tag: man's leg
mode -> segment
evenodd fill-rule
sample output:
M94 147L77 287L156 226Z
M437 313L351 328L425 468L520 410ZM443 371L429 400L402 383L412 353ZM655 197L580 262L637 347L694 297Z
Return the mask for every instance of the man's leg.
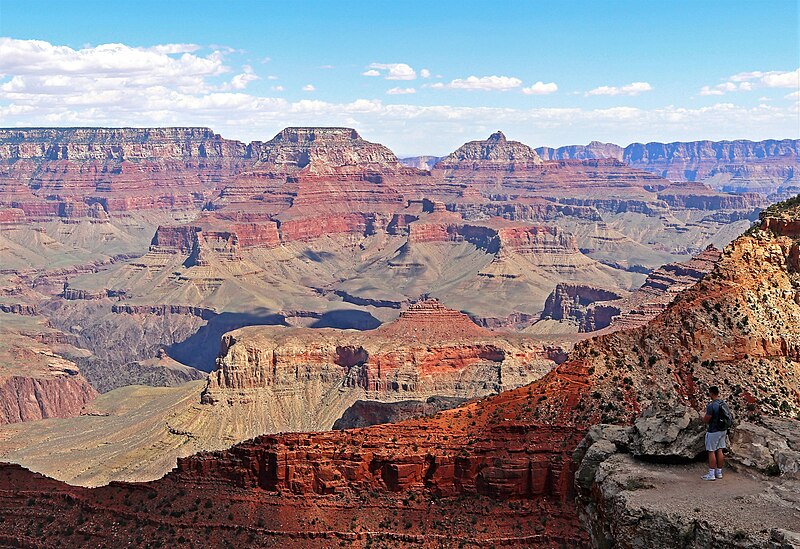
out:
M722 469L724 466L725 457L724 459L724 453L722 449L719 449L715 451L716 457L716 468Z
M716 464L716 447L712 443L710 439L710 433L706 433L706 437L705 441L706 449L708 453L708 457L709 469L708 473L702 477L701 476L702 480L711 481L716 480L715 470L717 465Z

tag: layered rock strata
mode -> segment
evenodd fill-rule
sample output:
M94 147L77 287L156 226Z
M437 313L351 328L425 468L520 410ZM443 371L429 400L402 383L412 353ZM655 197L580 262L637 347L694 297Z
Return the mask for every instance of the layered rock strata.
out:
M299 181L324 186L326 178L361 183L363 189L372 204L384 200L375 183L394 188L407 198L433 192L464 200L480 198L476 190L498 174L513 189L552 184L553 177L568 188L582 179L598 178L595 169L600 167L600 177L623 180L626 176L618 159L640 168L629 156L613 154L602 147L593 153L566 152L545 154L550 161L545 169L540 156L527 145L509 140L499 131L484 141L472 141L438 162L432 172L402 165L387 147L363 140L354 129L301 127L284 129L270 141L246 144L224 139L207 128L71 128L9 129L0 131L0 162L5 166L0 176L0 186L5 190L2 205L15 210L30 219L57 217L68 218L90 217L103 218L108 212L148 209L199 209L215 202L216 208L236 203L249 205L273 214L292 205ZM664 195L676 207L703 208L738 207L734 196L712 195L702 189ZM762 158L797 158L790 144L781 142L743 155L743 164L756 163ZM552 202L576 205L580 197L568 197L566 202L554 194L543 194ZM643 197L628 196L626 208L645 208ZM647 184L652 189L663 189L669 183L651 176ZM607 208L623 208L620 204L607 201L595 203ZM641 173L630 180L647 180ZM4 216L14 220L14 215L7 211ZM660 175L673 175L668 169Z
M85 405L95 398L98 393L81 375L74 363L67 366L54 366L42 375L14 375L0 378L0 399L3 403L0 407L0 424L4 424L53 418L73 417L81 413Z
M269 168L274 173L291 173L304 169L315 174L343 170L374 172L398 170L401 166L396 156L385 146L363 140L355 129L347 128L339 128L291 127L283 130L271 140L263 143L255 142L250 144L249 153L256 161L259 169Z
M2 341L0 348L0 424L6 424L52 418L65 418L79 415L86 405L99 394L86 380L75 363L53 352L52 346L64 346L67 336L45 327L39 327L35 322L41 318L25 319L21 322L9 318L3 313Z
M502 132L497 131L483 141L472 141L465 144L454 152L438 161L435 166L437 169L448 170L495 170L512 171L519 168L524 168L542 164L542 160L532 148L517 141L509 141Z
M593 423L617 423L608 455L631 423L641 435L658 428L656 416L639 416L655 403L673 410L690 407L699 417L708 385L724 382L725 398L743 422L767 416L794 418L800 410L800 318L798 241L791 229L800 212L797 205L785 204L766 214L760 226L728 246L710 274L678 297L664 312L642 327L598 337L579 344L569 359L535 383L470 403L427 419L341 432L264 436L222 452L202 454L180 461L177 470L164 479L145 485L115 485L92 491L70 488L8 465L0 473L0 514L8 526L8 543L28 543L24 529L35 520L33 512L20 503L26 498L53 516L38 538L46 542L76 520L76 508L92 510L79 532L95 540L126 539L136 532L161 541L213 539L239 543L250 533L278 542L291 539L308 546L321 546L333 540L380 541L434 545L459 541L480 544L589 546L592 538L578 527L574 504L575 448ZM651 512L636 515L647 522L646 534L661 535L663 520L674 526L682 520ZM691 483L679 484L652 467L652 481L679 487L687 498L699 489L695 475ZM626 536L628 521L613 531L620 546L639 546L644 538ZM130 509L114 529L101 527L105 517L117 516L124 507ZM638 445L644 453L665 452L665 440ZM681 437L679 428L671 439L692 450L691 437ZM619 478L631 492L648 484L623 478ZM615 514L602 524L626 515L617 505L608 507ZM704 539L701 528L693 527L690 541ZM153 512L146 498L160 502L163 512ZM778 531L773 537L783 543L794 534ZM681 527L671 530L670 544L680 539ZM686 425L700 425L688 411ZM748 509L752 520L761 502ZM619 471L624 457L608 472ZM65 504L68 499L78 500L79 506Z
M457 407L467 399L455 397L430 397L423 401L404 401L388 403L377 401L366 401L358 400L335 422L332 428L338 430L366 427L373 425L398 422L418 417L431 416L440 411Z
M0 189L4 189L2 204L20 209L29 217L80 217L89 215L94 207L100 207L104 212L167 208L172 209L199 209L215 187L238 172L246 151L244 144L223 139L206 128L25 128L0 130Z
M768 140L757 142L742 140L713 142L707 141L660 143L634 143L624 148L610 143L591 142L588 146L570 146L554 149L545 147L536 149L537 153L546 160L613 158L624 162L633 167L643 169L673 181L707 181L715 187L728 191L771 193L790 182L797 181L800 165L800 140Z
M359 399L387 401L422 400L434 396L469 398L495 393L522 385L542 376L555 365L554 360L561 356L561 350L521 336L493 333L477 326L466 315L444 307L433 299L413 304L395 321L374 330L362 332L321 329L289 329L278 327L257 327L240 329L224 336L217 370L212 373L202 399L205 404L227 406L259 404L265 407L265 413L274 415L274 430L327 429Z
M612 291L587 285L560 283L548 297L540 319L567 320L576 323L580 332L590 332L603 330L607 332L642 326L666 309L670 302L679 294L693 285L710 272L721 256L721 251L711 246L685 262L668 264L652 271L647 277L643 285L635 291L623 297Z
M617 293L586 285L560 283L548 297L541 315L541 319L568 320L578 323L580 331L588 332L607 326L614 315L619 314L620 310L612 305L603 305L604 302L615 302L623 298Z
M667 264L654 270L650 273L642 286L618 304L606 304L611 307L618 306L620 313L612 317L608 330L612 331L631 328L643 325L665 310L675 297L692 286L713 270L716 263L721 257L721 251L710 245L706 250L694 256L689 261ZM604 328L596 325L596 329Z

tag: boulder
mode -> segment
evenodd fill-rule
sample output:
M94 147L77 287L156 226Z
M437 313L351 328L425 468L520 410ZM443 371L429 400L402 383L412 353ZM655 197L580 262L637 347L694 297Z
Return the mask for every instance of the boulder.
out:
M583 459L589 448L597 442L604 440L611 442L616 447L618 451L627 451L629 446L632 428L623 426L606 424L598 424L592 426L574 451L573 458L576 463L580 463Z
M795 449L800 442L799 438L792 438L797 427L796 421L770 418L769 427L749 422L741 422L732 434L732 447L733 453L729 460L735 465L753 468L765 474L786 476L790 478L800 478L800 452Z
M631 452L635 457L663 461L688 461L693 460L704 454L704 445L705 427L696 410L677 404L671 405L651 406L635 421L631 435Z
M771 538L771 549L797 549L800 545L800 533L790 531L782 529L774 529L770 532Z
M608 440L599 440L591 445L586 451L581 460L580 465L575 475L575 479L576 487L580 490L585 490L589 491L596 478L598 468L603 462L614 454L618 452L616 445Z

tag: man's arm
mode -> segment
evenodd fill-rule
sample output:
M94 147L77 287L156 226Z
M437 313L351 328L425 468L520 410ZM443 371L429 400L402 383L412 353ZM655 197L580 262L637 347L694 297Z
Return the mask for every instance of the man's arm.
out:
M712 417L710 414L706 414L703 418L703 422L706 424L710 423Z

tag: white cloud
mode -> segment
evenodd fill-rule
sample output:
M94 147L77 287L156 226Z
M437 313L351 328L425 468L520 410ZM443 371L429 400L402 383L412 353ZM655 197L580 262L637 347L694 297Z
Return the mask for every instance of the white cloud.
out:
M271 90L275 91L280 92L284 91L285 89L282 85L271 86Z
M397 87L386 90L386 94L391 95L397 95L412 94L416 93L416 89L412 87L404 88Z
M189 92L208 91L215 86L208 80L231 71L223 62L223 53L215 51L206 56L194 55L183 50L194 49L193 45L170 44L145 48L136 48L121 44L105 44L76 50L66 46L56 46L44 41L0 38L0 75L11 75L15 93L46 93L60 89L126 89L132 96L140 89L162 86Z
M313 92L316 90L315 86L311 84L308 84L302 87L302 91L307 92Z
M634 96L644 92L651 91L653 88L648 82L633 82L632 83L621 87L609 86L601 86L588 91L585 95L590 96L604 95L615 96L619 95Z
M723 91L718 89L707 86L703 86L700 91L698 95L705 96L723 95L724 93Z
M121 44L106 44L75 50L67 46L56 46L44 41L0 38L0 74L24 75L61 74L76 76L105 76L124 75L129 78L148 79L152 81L165 78L174 78L182 76L217 75L229 71L222 63L223 53L216 51L205 57L185 52L178 58L170 55L188 49L186 45L171 44L146 48L136 48Z
M800 88L800 68L795 70L786 72L780 71L769 71L765 72L761 71L744 72L738 73L728 79L735 82L744 82L755 81L765 87L769 87L773 88L780 87L786 87L791 88L796 87Z
M420 154L424 153L445 154L469 139L483 138L487 128L501 128L534 146L582 143L593 139L618 142L737 138L761 139L796 133L797 106L779 108L763 106L747 108L724 103L701 109L670 107L649 110L630 107L608 109L552 108L522 109L487 107L424 106L384 103L378 100L359 99L348 103L332 103L316 100L288 101L284 99L259 97L244 93L185 94L172 90L154 91L134 102L124 93L87 99L79 90L58 98L61 102L39 97L31 103L5 104L8 93L0 91L0 115L4 125L92 125L105 126L148 125L209 126L226 137L245 140L269 138L283 127L297 125L344 125L357 128L367 139L385 143L399 153Z
M420 70L420 77L424 78L428 78L432 75L431 74L430 70L424 68Z
M521 86L523 81L516 77L498 76L470 76L465 79L455 79L448 83L440 83L432 84L430 87L434 89L457 89L468 90L491 91L507 91Z
M192 53L202 48L201 46L194 44L187 44L181 43L179 44L166 44L153 46L147 49L154 52L162 54Z
M729 77L725 83L714 86L704 86L701 88L700 95L721 95L727 92L736 91L751 91L756 88L789 88L800 89L800 67L797 70L785 72L779 71L755 71L738 73Z
M699 93L702 96L707 96L722 95L729 92L740 91L750 91L754 88L750 82L742 82L737 85L734 81L729 81L712 87L706 86L702 87Z
M773 88L777 87L786 88L800 88L800 67L797 70L789 72L774 72L765 74L760 80L768 87Z
M380 63L372 63L367 67L369 70L362 74L366 76L376 76L384 74L387 80L412 80L416 79L416 72L410 65L403 63L392 63L388 64Z
M243 72L234 76L230 81L222 86L222 90L241 90L246 88L249 83L261 79L254 72L251 66L247 65L243 66Z
M751 72L741 72L736 74L729 77L729 80L736 82L748 81L758 79L767 73L759 71L753 71Z
M537 81L537 82L530 86L522 89L522 93L529 95L544 95L554 93L559 89L555 82L545 83L541 81Z

